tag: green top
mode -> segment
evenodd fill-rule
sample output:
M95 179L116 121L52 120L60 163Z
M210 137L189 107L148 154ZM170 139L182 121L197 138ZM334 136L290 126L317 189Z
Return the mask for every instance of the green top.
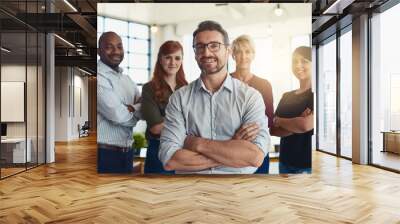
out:
M152 87L151 82L147 82L149 83L144 84L142 88L142 100L141 111L143 119L146 121L147 125L146 134L146 138L149 139L160 139L158 138L161 136L152 134L149 130L151 127L164 121L165 114L165 110L167 105L167 103L160 103L155 100L155 93ZM173 91L169 89L168 94L168 100L171 95L172 95Z

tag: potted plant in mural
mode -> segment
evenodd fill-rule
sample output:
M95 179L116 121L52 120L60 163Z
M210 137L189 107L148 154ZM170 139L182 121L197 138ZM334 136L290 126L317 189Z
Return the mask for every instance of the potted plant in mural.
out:
M136 132L138 133L134 133L133 136L134 143L132 145L133 151L134 149L134 155L139 157L141 148L145 148L148 147L147 141L145 137L145 134L141 132Z

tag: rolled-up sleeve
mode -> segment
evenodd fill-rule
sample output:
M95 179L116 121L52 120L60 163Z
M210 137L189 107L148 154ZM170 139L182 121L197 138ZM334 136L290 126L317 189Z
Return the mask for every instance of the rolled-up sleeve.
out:
M161 133L160 141L159 160L163 163L164 167L167 163L175 153L177 151L183 148L184 141L186 137L185 121L184 116L182 110L182 105L180 96L179 91L171 95L169 102L166 108L166 115L164 121L164 127Z
M259 149L263 151L264 155L268 154L270 143L270 137L268 131L268 126L266 117L265 112L265 107L262 96L258 91L255 90L250 92L249 96L247 100L243 121L244 119L244 123L257 123L260 128L259 132L256 138L252 142L259 147Z

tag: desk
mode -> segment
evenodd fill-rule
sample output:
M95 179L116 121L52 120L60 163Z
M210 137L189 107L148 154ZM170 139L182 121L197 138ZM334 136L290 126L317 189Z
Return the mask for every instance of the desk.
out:
M383 148L382 152L390 152L400 154L400 132L398 131L385 131L380 133L383 133Z
M5 139L1 139L1 154L2 158L7 162L5 163L20 163L31 162L31 146L32 142L30 138L26 138L28 143L25 152L25 138L7 138ZM27 158L27 161L24 160Z

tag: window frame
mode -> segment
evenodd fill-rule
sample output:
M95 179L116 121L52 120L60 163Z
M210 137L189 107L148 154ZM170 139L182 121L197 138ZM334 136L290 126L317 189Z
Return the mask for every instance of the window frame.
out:
M151 77L150 71L151 73L151 58L152 54L151 49L152 42L151 37L150 25L134 21L129 21L107 16L98 15L97 17L99 25L99 19L102 20L101 27L97 27L97 33L98 37L103 33L107 31L105 30L106 24L106 19L112 19L121 21L125 23L127 27L127 31L126 35L121 35L121 38L127 38L127 46L124 46L124 60L128 60L126 64L128 66L121 66L125 75L130 76L133 81L133 76L129 75L131 69L132 70L140 70L148 72L146 78L149 82ZM148 35L147 33L148 39L137 37L136 35L131 36L131 24L143 25L147 27ZM140 40L147 41L148 44L146 53L131 51L130 42L136 40ZM143 55L147 56L147 67L140 67L134 66L128 61L129 56L135 57L135 55L138 56L138 55L143 56ZM135 82L138 86L142 86L146 83L138 82Z

